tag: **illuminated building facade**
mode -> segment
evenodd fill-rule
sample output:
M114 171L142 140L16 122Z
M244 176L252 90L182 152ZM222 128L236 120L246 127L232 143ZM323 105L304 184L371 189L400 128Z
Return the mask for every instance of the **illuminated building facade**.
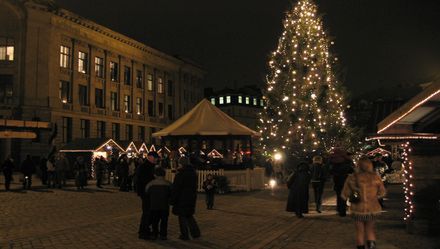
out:
M77 138L113 138L117 140L129 140L150 142L152 133L162 128L189 110L203 98L202 82L205 74L203 69L191 62L164 53L66 10L58 8L50 1L24 1L0 0L0 119L44 121L52 124L52 130L38 132L37 139L9 139L1 140L0 146L2 157L13 151L15 158L22 158L24 154L44 156L54 147L58 148Z

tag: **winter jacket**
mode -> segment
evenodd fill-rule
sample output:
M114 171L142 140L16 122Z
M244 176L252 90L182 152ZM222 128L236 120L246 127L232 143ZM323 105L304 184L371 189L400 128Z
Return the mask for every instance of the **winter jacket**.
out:
M203 183L203 189L204 189L206 193L215 193L217 187L217 183L216 183L215 179L211 179L211 180L206 179Z
M289 177L289 179L287 183L289 190L288 200L287 204L286 211L290 212L301 213L308 213L309 190L310 176L309 172L307 168L304 167L299 169Z
M348 177L344 185L341 196L342 198L347 199L355 190L359 192L361 200L357 203L351 203L350 209L351 213L360 215L377 214L381 212L381 206L379 203L379 198L382 198L386 194L385 188L381 179L379 175L374 172L363 172L353 174Z
M145 189L145 197L149 200L150 204L150 210L168 210L169 208L171 193L171 184L170 182L165 180L164 177L157 177L157 178L153 180L148 183Z
M327 168L325 165L321 164L313 163L310 168L311 178L311 182L324 182L327 178L327 173L328 175Z
M31 159L25 159L22 164L21 167L21 172L25 175L31 175L35 173L35 166Z
M2 164L2 170L5 175L9 175L12 174L14 166L13 161L12 161L8 159Z
M178 171L175 177L172 187L172 194L171 203L173 206L173 214L181 216L189 216L194 214L196 205L197 195L197 182L198 180L196 172L191 165L188 165Z
M58 159L57 159L55 163L56 164L55 169L56 167L56 171L60 172L61 171L69 171L70 167L69 163L67 159L68 158L63 157Z
M155 165L146 159L145 162L137 167L135 175L136 189L137 195L141 197L143 197L145 193L145 189L147 184L154 179L154 171Z

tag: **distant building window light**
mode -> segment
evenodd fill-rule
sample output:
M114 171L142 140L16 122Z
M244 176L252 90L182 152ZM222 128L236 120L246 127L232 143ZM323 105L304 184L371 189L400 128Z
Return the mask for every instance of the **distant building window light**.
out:
M238 96L238 103L241 104L243 103L243 97L242 96Z
M253 105L256 106L257 104L257 99L255 98L253 98Z
M250 103L250 99L251 98L247 97L245 99L245 104L249 105Z
M216 99L215 98L211 98L211 102L214 106L216 103Z
M219 100L219 104L224 104L224 97L220 97Z
M226 96L226 103L231 103L231 96Z
M260 106L262 106L263 108L264 104L264 100L262 99L260 99Z

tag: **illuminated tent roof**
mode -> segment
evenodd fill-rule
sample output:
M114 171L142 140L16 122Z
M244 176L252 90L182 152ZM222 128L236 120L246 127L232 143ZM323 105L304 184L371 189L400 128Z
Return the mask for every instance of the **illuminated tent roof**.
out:
M227 135L248 136L258 136L259 133L248 128L232 118L210 103L208 100L204 99L199 103L190 111L170 125L162 130L153 134L153 137L174 136L192 136L196 135L209 136L223 136Z

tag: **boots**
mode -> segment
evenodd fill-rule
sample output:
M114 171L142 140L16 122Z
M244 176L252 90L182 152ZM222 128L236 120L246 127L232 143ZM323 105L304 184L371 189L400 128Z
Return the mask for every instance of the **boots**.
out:
M376 249L376 241L368 240L367 241L367 249Z

